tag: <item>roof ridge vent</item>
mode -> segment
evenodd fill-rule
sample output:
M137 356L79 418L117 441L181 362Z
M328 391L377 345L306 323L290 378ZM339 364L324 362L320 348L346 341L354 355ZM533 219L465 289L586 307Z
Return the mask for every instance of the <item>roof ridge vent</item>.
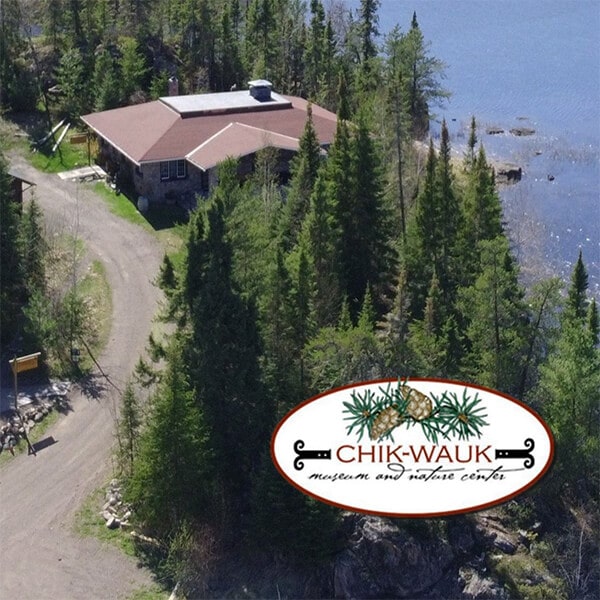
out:
M260 102L267 102L272 100L271 94L273 85L270 81L263 79L256 79L248 82L250 95L256 100Z

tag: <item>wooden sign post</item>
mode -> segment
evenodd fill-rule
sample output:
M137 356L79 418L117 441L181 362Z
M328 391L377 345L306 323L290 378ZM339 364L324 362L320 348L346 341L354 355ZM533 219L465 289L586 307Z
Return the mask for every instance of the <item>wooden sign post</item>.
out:
M21 416L18 407L18 373L21 372L37 368L39 359L41 352L35 353L20 357L15 356L9 363L13 372L14 378L14 393L15 397L14 404L15 402L14 409L22 423ZM28 447L28 453L36 455L35 450L29 441L27 434L25 432L25 437Z

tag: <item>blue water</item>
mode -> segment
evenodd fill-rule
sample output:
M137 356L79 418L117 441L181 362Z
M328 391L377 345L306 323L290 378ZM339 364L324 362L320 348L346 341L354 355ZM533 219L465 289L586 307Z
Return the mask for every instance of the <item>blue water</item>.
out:
M507 225L526 278L557 274L568 280L574 262L581 247L589 276L590 290L597 296L600 291L600 0L381 0L379 29L383 35L398 23L404 32L409 28L414 10L432 55L447 63L445 86L453 96L440 107L433 107L432 135L437 135L442 117L448 122L454 149L460 150L465 143L471 116L475 114L479 127L478 136L492 159L515 162L523 167L523 181L501 191ZM506 131L515 126L531 127L537 132L532 136L518 138L507 133L499 136L486 135L487 126L501 127ZM348 0L347 6L357 8L359 0Z

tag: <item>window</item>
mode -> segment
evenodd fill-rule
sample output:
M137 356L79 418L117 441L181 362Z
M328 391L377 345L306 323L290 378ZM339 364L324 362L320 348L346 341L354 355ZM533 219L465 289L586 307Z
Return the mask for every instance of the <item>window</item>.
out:
M204 194L208 194L209 190L209 175L208 171L201 170L200 175L200 184L201 192Z
M167 162L160 162L160 177L161 181L168 180L169 178L169 163Z
M183 158L178 160L170 161L160 161L160 180L165 181L177 179L183 179L187 177L187 167L186 162Z

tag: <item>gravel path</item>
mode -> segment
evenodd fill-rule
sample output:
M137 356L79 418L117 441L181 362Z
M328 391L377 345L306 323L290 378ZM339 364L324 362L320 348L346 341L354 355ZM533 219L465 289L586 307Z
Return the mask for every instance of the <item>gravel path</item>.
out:
M111 386L106 386L96 398L75 388L70 395L73 411L61 419L46 433L58 442L41 450L35 458L24 453L9 461L0 470L0 598L30 600L110 599L125 598L133 591L152 582L151 574L117 549L92 538L82 538L73 532L73 517L84 499L111 476L110 454L114 439L114 415L118 395ZM111 214L103 201L97 198L89 186L60 180L56 175L43 174L29 166L22 157L12 156L11 163L37 184L35 194L49 221L73 223L79 213L79 234L92 256L103 262L113 294L113 321L109 342L98 362L117 386L122 388L146 342L160 293L152 283L162 258L161 246L151 234Z

